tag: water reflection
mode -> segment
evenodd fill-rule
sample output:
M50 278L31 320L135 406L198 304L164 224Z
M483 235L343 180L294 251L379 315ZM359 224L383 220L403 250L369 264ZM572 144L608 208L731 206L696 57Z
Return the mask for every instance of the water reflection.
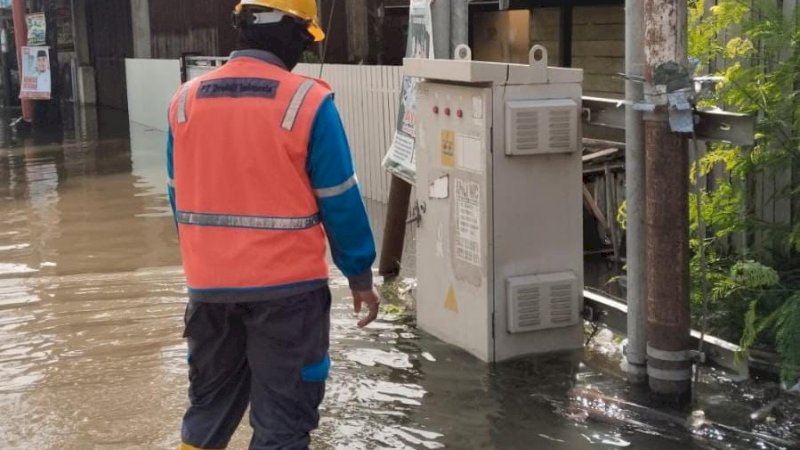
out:
M163 133L132 124L115 128L114 117L99 116L92 126L74 122L59 143L24 140L0 148L0 411L0 449L80 449L93 448L172 449L177 443L187 384L184 343L181 338L185 293L174 228L164 193ZM797 407L790 402L767 414L774 419L750 426L749 414L775 398L762 383L743 387L726 381L717 372L705 375L697 408L706 411L701 427L677 426L686 415L654 412L625 384L617 371L618 346L608 341L583 353L538 357L489 366L416 330L413 320L405 316L388 316L368 330L355 329L345 279L334 272L332 282L335 300L332 325L333 370L320 428L314 437L314 449L520 449L535 448L602 449L626 447L655 449L716 448L721 439L726 448L776 448L776 441L758 437L759 433L788 441L796 439ZM385 215L381 204L367 204L378 231ZM230 448L246 448L250 432L243 426ZM409 238L406 269L413 276L413 242Z

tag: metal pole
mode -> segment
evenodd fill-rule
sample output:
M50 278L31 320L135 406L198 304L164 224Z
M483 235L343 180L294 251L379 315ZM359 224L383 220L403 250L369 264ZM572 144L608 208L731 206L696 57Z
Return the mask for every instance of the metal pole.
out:
M468 38L469 28L468 23L469 9L468 0L452 0L451 9L451 44L450 48L454 51L457 46L463 44L469 45L469 36Z
M647 337L645 272L644 267L645 256L644 221L644 143L642 114L634 109L633 104L643 101L643 85L629 77L644 77L644 8L641 0L626 0L626 18L625 22L626 56L625 66L628 77L626 84L626 192L627 212L626 245L627 272L628 340L626 348L626 362L623 367L631 382L642 383L646 381L646 351Z
M17 62L19 78L22 81L22 47L27 45L27 34L26 11L25 0L13 0L12 9L16 49L17 47ZM21 99L22 115L24 121L31 123L33 116L33 101L28 99Z
M645 99L655 106L655 111L645 114L646 257L647 316L648 320L647 371L651 392L683 403L691 398L692 367L690 349L689 273L689 216L688 212L689 164L687 144L685 137L673 132L670 127L667 93L691 86L687 53L687 0L645 0Z

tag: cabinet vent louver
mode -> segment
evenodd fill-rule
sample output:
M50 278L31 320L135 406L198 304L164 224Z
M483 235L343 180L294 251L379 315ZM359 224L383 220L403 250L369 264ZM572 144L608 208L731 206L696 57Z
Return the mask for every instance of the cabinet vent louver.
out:
M520 333L569 326L577 324L579 320L578 312L580 305L577 277L571 272L514 277L507 279L508 327L510 333Z
M506 111L506 155L531 155L561 153L568 153L576 151L579 131L578 126L578 106L572 99L556 99L554 100L536 100L508 101Z

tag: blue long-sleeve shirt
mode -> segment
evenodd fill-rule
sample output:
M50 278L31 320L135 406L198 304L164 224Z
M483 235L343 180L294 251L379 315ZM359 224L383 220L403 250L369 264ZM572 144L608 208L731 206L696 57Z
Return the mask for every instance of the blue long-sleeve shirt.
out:
M349 280L350 287L355 290L367 290L373 288L372 266L376 256L375 244L366 209L359 187L355 180L355 170L349 146L341 119L332 98L328 97L321 105L314 120L308 153L307 170L313 188L317 194L320 213L328 238L334 262ZM170 129L167 140L167 168L169 179L168 194L173 213L176 213L176 192L172 181L174 177L174 165L173 158L174 138Z

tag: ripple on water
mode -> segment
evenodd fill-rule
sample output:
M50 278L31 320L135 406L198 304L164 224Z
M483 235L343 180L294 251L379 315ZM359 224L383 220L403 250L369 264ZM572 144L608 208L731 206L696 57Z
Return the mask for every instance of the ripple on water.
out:
M359 382L358 393L358 397L361 401L385 403L397 403L408 406L421 406L421 402L427 392L420 386L413 384L402 384L379 380L363 380Z
M0 246L0 252L10 251L15 250L20 250L25 249L30 247L30 243L24 243L22 244L8 245L4 246Z
M25 274L38 272L38 270L31 267L25 264L11 263L0 263L0 275Z
M356 348L343 351L343 356L348 360L369 367L373 367L377 365L381 365L397 369L407 369L413 367L408 354L403 353L395 350L387 351L377 349L363 348Z

